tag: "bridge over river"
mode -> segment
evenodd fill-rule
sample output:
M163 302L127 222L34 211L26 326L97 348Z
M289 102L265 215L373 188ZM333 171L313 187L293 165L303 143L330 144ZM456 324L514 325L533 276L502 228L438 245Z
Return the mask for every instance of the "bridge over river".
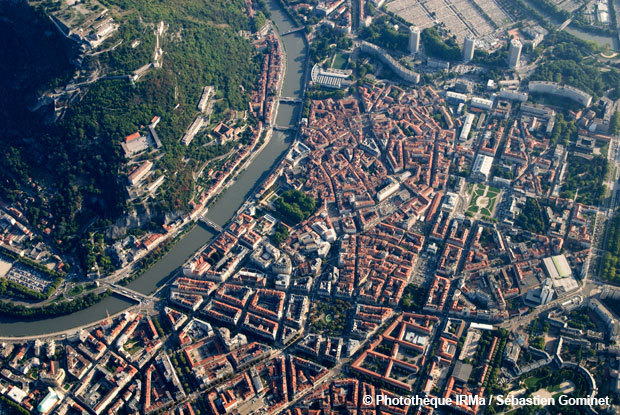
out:
M224 227L242 205L252 196L255 189L266 177L289 147L293 139L293 132L297 127L299 112L288 107L299 104L302 99L309 70L307 65L308 47L301 28L296 27L277 0L267 0L267 5L270 11L270 17L281 34L281 40L286 51L286 69L284 81L280 93L284 100L276 115L276 130L269 142L253 161L236 179L234 184L220 194L218 199L209 209L209 218L182 236L168 252L142 275L126 287L112 285L108 287L117 293L88 308L70 315L38 320L0 318L0 336L34 336L57 332L71 332L99 321L108 314L112 315L136 306L136 300L142 303L137 307L143 307L147 301L152 307L155 302L152 294L177 274L179 268L199 249L213 238L213 234Z

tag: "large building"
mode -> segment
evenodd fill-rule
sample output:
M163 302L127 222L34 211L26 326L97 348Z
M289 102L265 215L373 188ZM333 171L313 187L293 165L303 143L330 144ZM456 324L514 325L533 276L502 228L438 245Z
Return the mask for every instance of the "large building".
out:
M395 193L400 187L399 183L393 180L390 180L390 181L387 185L377 192L376 197L378 202L380 202L386 199L391 195Z
M460 141L466 141L469 137L469 135L471 130L472 124L475 118L475 115L471 113L468 113L463 124L459 138Z
M340 1L334 1L328 2L330 1L319 2L315 9L315 14L316 14L322 17L328 16L341 6L344 2L344 0Z
M568 263L564 255L559 255L543 259L543 266L549 277L554 279L561 278L566 278L572 276L572 272Z
M555 117L555 113L552 109L540 104L530 103L521 103L520 109L521 115L532 117L535 117L539 119L547 120L551 119Z
M552 281L554 289L558 296L573 291L579 287L578 283L574 278L572 272L565 255L557 255L552 257L544 258L542 263L543 268L547 275Z
M389 66L392 71L396 73L399 77L408 82L417 83L420 81L420 74L412 71L403 66L386 51L378 46L362 40L360 47L361 51L365 53L373 54L378 57L381 61Z
M358 30L360 30L364 27L365 15L364 11L365 7L365 1L363 0L357 0L358 2L358 7L359 11L358 18Z
M597 316L602 320L606 327L610 336L616 336L620 330L620 327L615 317L598 299L594 298L590 298L588 301L588 308L596 313Z
M38 412L43 415L49 414L57 403L61 400L62 396L59 396L53 389L49 388L48 389L49 392L40 403L37 408Z
M411 54L415 54L419 52L420 44L420 38L421 34L420 29L416 26L411 26L409 29L409 50Z
M475 39L472 35L467 35L464 40L463 49L463 61L468 62L472 60L474 55L475 47Z
M522 44L518 39L513 39L510 43L509 49L508 64L509 68L514 69L518 69L520 65L520 61L522 48Z
M554 291L553 284L550 278L547 278L543 283L542 288L541 286L540 301L541 304L545 304L549 303L552 299L554 294Z
M535 306L547 304L552 301L553 297L555 293L555 289L551 278L546 278L539 289L534 289L528 290L524 299L527 304L535 305Z
M530 92L554 95L572 100L586 107L590 106L592 102L592 96L589 94L579 89L566 85L560 85L554 82L540 81L529 81L528 88Z
M493 100L486 99L478 97L472 97L470 101L470 105L474 108L478 108L484 110L489 111L492 109L493 105Z
M506 89L502 89L499 94L499 98L512 101L525 102L528 100L528 94L525 92L521 92L514 90Z
M453 104L458 104L467 102L468 98L467 94L463 94L451 91L447 91L446 94L446 101Z
M479 154L476 159L472 171L472 177L485 181L488 180L493 162L493 158L487 155Z
M350 83L347 79L351 74L351 70L326 69L322 68L319 64L315 64L311 71L311 79L314 84L336 89L349 87Z
M153 163L148 160L142 164L138 167L132 171L128 178L130 185L134 186L148 174L153 166Z

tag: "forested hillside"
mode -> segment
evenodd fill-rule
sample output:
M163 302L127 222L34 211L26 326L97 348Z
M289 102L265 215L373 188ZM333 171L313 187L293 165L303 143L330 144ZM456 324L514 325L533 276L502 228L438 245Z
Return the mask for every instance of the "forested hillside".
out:
M34 115L26 108L32 102L40 89L64 82L70 77L73 69L70 63L71 50L62 40L44 14L36 11L26 5L9 2L0 2L0 13L5 19L0 20L0 35L3 45L0 49L0 138L4 154L0 159L0 194L12 197L16 196L15 192L19 183L24 183L31 174L26 158L22 158L22 154L26 155L28 144L21 138L37 134L42 114Z
M259 59L249 41L239 36L239 30L249 30L251 25L242 0L157 0L107 0L103 2L120 26L118 32L98 49L104 52L85 57L80 75L96 73L100 77L107 75L127 75L152 61L155 47L155 29L161 20L167 29L159 41L163 52L162 67L151 70L136 82L125 79L101 79L93 83L81 97L70 105L60 122L45 126L40 115L27 111L35 92L66 83L75 70L69 64L71 43L63 39L41 13L35 24L27 24L28 34L23 36L0 24L1 36L14 48L0 48L0 70L4 81L2 90L15 90L15 95L0 95L3 104L0 125L6 126L1 138L6 157L1 158L1 191L10 201L22 196L24 189L32 193L32 203L24 207L34 224L44 218L59 246L69 249L84 226L95 221L104 226L127 210L123 176L119 175L126 161L120 146L122 139L147 124L156 115L161 117L158 132L164 150L157 159L157 169L168 176L155 206L162 211L185 211L192 196L193 184L191 173L197 162L193 155L217 156L224 150L213 144L207 152L182 145L178 141L197 113L196 107L203 85L214 85L217 92L214 119L229 110L246 109L248 97L256 79ZM30 101L16 99L30 91ZM31 179L41 185L40 189L28 183Z

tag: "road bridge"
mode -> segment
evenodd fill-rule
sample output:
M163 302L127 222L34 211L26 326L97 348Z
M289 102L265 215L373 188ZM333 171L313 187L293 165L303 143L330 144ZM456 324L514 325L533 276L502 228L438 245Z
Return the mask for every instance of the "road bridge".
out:
M108 285L110 289L117 294L131 299L135 301L136 300L142 302L148 302L156 298L150 295L146 295L125 287L116 284L110 283L106 285Z
M223 228L209 219L205 217L202 217L198 220L206 226L215 231L220 234L223 230Z

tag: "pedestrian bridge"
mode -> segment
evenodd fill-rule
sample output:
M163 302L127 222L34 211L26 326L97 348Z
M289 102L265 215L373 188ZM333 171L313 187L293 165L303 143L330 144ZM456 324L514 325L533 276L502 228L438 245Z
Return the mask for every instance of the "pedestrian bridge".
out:
M280 102L293 103L301 103L302 101L302 99L301 98L289 97L280 97L279 100Z
M223 228L219 225L210 220L205 217L202 217L198 220L206 226L215 231L218 233L222 232L223 230Z
M277 131L288 131L293 130L297 127L294 125L274 125L273 128Z
M304 30L304 27L298 27L285 32L280 35L283 36L284 36Z

